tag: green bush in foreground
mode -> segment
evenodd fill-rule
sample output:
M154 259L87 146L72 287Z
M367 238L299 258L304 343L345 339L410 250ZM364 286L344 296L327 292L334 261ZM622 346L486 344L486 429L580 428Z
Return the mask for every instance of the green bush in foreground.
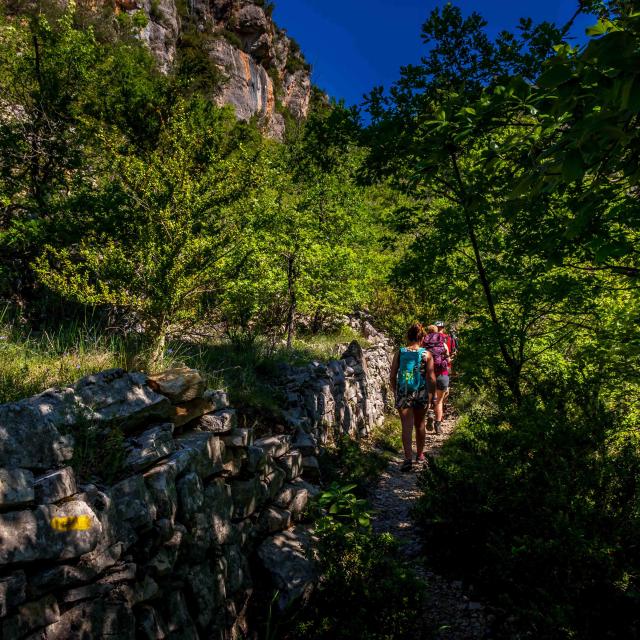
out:
M390 534L377 535L372 532L370 516L365 501L357 498L352 492L356 485L342 486L335 483L318 497L318 505L326 513L315 524L320 539L318 553L321 578L308 606L299 611L293 630L283 636L290 639L323 640L337 640L358 638L364 640L392 640L429 637L421 627L421 611L424 606L423 585L407 565L398 560L398 545Z
M433 561L441 568L467 577L510 615L518 618L517 627L540 638L637 638L640 631L640 553L637 542L640 537L640 438L634 429L625 430L616 425L613 414L600 408L595 387L580 388L575 381L543 396L526 398L521 409L508 414L484 409L469 411L438 459L433 461L419 480L424 493L417 511Z

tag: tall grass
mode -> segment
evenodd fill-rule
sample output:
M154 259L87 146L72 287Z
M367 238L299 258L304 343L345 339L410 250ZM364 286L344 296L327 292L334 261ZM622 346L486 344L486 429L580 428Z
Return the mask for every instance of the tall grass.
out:
M105 331L95 323L80 321L66 322L53 329L34 332L12 319L6 309L0 312L0 403L10 402L36 394L50 387L68 385L82 377L108 368L119 367L129 370L143 370L145 360L142 341L135 336L128 337ZM228 389L233 403L277 412L282 401L273 383L282 364L304 365L313 360L326 361L340 356L345 344L358 336L352 329L346 327L337 332L296 339L292 350L281 346L272 347L260 339L239 345L216 337L196 343L177 340L169 341L162 362L157 365L158 371L178 365L191 366L201 371L210 387Z

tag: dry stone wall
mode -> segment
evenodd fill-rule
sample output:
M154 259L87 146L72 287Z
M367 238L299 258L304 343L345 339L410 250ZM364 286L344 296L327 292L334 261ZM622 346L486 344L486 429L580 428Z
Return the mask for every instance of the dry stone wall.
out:
M89 638L210 639L243 637L247 631L247 609L254 590L278 588L282 607L310 592L315 580L310 533L301 521L308 500L317 490L319 475L316 452L331 431L363 435L383 417L389 346L381 339L377 345L363 351L354 342L340 361L287 371L289 433L254 439L252 429L236 427L236 416L223 391L207 390L197 370L179 369L152 376L112 369L83 379L71 387L49 391L22 401L0 406L0 637L8 640ZM81 433L99 433L97 467L101 458L119 460L120 472L109 482L89 468L81 478L74 470L86 444ZM114 432L122 433L119 455L111 437ZM266 575L271 585L259 581Z

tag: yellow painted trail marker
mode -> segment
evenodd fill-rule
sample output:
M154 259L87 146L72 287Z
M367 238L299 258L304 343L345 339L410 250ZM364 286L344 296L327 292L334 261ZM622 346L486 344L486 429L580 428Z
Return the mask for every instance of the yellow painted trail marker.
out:
M81 515L77 516L65 516L52 518L50 524L53 529L60 532L77 531L82 531L90 529L92 526L91 516L87 515Z

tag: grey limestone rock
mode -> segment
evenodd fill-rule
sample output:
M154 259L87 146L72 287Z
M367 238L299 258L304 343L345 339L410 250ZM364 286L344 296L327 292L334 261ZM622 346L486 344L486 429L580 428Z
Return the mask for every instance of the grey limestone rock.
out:
M290 528L292 521L292 513L285 509L274 506L271 506L264 509L260 514L257 525L260 529L266 533L272 533Z
M151 501L149 492L145 483L144 478L140 475L135 475L120 482L111 489L110 494L119 519L129 523L135 528L149 528L157 517L157 509L154 503Z
M246 468L247 472L252 474L261 472L264 468L266 464L267 458L263 450L259 447L251 445L247 447Z
M293 484L286 484L274 500L275 504L290 512L294 520L300 520L307 506L310 494L308 490L302 486L297 486Z
M0 514L0 565L47 560L64 560L78 557L94 549L98 542L102 533L101 523L88 505L82 501L71 501L59 506L41 506L32 511L17 511Z
M227 447L247 447L253 442L253 430L248 428L235 428L228 434L221 437Z
M260 481L257 476L247 480L235 479L231 481L230 485L234 508L233 513L233 517L237 519L245 518L255 512L261 500L262 492L261 493Z
M86 412L86 418L95 423L106 426L119 426L127 432L150 420L162 420L168 417L171 406L167 398L153 391L147 384L147 377L140 373L127 373L121 369L111 369L82 379L74 385L73 390Z
M8 508L29 503L34 500L34 477L32 472L24 469L13 468L13 469L0 468L0 507L4 508Z
M195 515L202 507L204 501L203 486L199 476L195 471L187 474L176 483L176 487L178 496L178 517L180 521L186 523L191 522Z
M194 429L220 434L231 432L234 428L237 422L236 412L232 409L221 409L221 410L203 415L194 424Z
M127 456L124 462L124 467L132 472L139 472L145 470L153 465L158 461L175 451L175 446L173 438L173 431L174 427L172 423L166 423L152 427L139 435L127 441L128 451Z
M68 640L72 638L111 638L121 640L135 640L135 619L131 610L123 603L113 603L98 599L78 603L60 615L58 620L44 629L42 640Z
M168 637L168 631L165 623L161 616L152 605L144 605L139 608L136 619L139 636L148 640L163 640Z
M53 468L70 460L73 454L73 437L61 433L72 424L75 399L71 388L60 391L50 390L28 399L15 403L0 405L0 467L33 469L42 470Z
M258 556L271 578L275 588L279 590L279 607L283 610L297 600L304 599L309 596L317 579L317 575L313 560L312 543L311 537L306 529L299 526L291 530L282 532L268 538L258 547Z
M8 576L0 578L0 617L4 617L15 608L26 600L26 577L24 571L19 570Z
M169 398L172 403L178 403L190 401L198 397L202 396L205 390L206 384L198 371L187 367L181 367L168 370L148 377L148 383L150 387L159 393Z
M75 474L71 467L65 467L46 474L37 478L34 485L36 501L40 504L48 504L60 501L77 493L77 488Z
M253 445L260 448L268 455L275 458L283 456L288 452L290 445L290 437L286 435L281 435L277 436L268 436L254 441Z
M17 613L2 622L2 637L7 639L20 638L31 632L56 622L60 617L60 612L56 598L52 595L48 595L39 600L27 603L20 606Z
M189 452L193 455L193 462L191 466L201 477L206 478L212 475L219 473L223 470L225 447L223 442L214 433L205 433L197 432L178 437L176 441L182 451Z
M292 450L289 453L277 459L278 466L284 470L285 474L286 480L291 480L301 475L303 467L303 457L299 450Z
M315 440L312 436L301 429L296 432L296 436L292 444L292 448L299 450L303 456L312 456L316 454L317 445Z
M231 488L222 478L218 478L206 487L204 493L204 507L206 512L209 516L212 530L215 542L219 545L225 544L229 541L232 534L232 520L234 508Z

